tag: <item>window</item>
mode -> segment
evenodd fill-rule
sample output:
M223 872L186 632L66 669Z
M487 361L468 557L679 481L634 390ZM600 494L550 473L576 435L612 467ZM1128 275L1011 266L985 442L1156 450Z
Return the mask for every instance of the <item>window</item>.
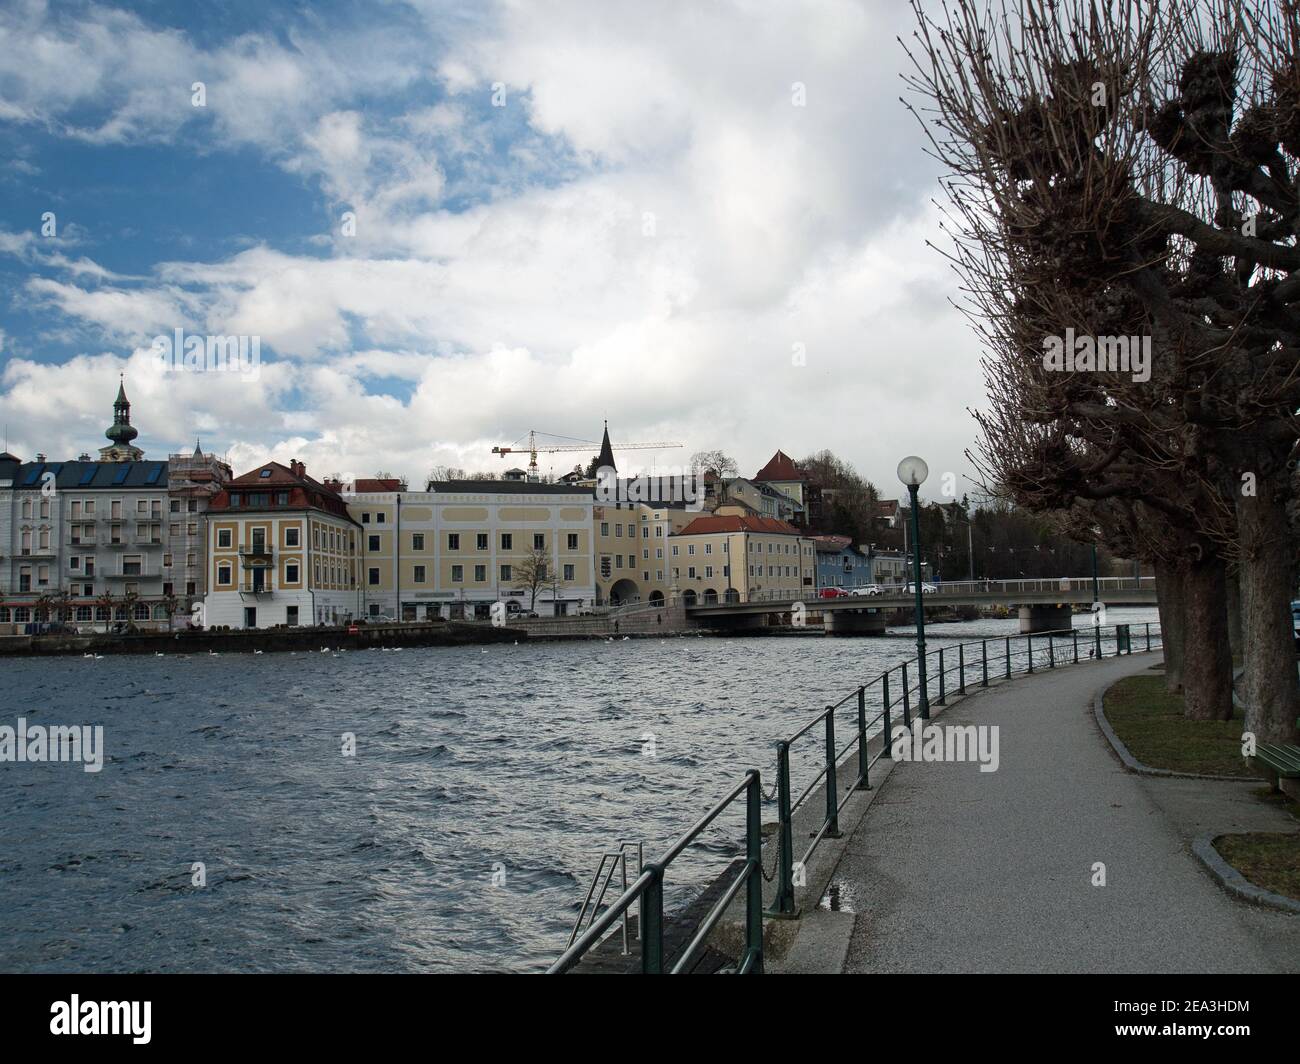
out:
M696 579L696 568L692 566L688 568L688 579Z
M712 544L707 542L704 546L704 553L707 555L712 553Z
M369 512L362 512L362 524L369 524L370 522L371 516Z
M575 566L572 564L565 564L563 567L563 579L566 581L573 581L575 578Z
M421 533L412 533L412 549L415 551L423 551L425 548L425 535Z
M368 570L368 584L371 586L376 586L380 583L379 568L377 567L370 567Z
M610 533L610 526L608 522L602 522L600 526L600 535L607 538Z
M693 556L695 553L695 544L689 544L687 550L688 548L688 555Z
M285 547L298 547L300 544L300 528L296 526L287 526L284 531L285 543Z
M463 565L456 564L451 566L451 581L454 583L458 583L463 582Z
M426 582L426 567L423 565L416 565L414 568L414 583L422 584Z
M217 584L220 586L229 586L232 582L232 569L230 565L226 564L220 564L217 569Z
M488 534L484 533L478 533L476 536L476 550L481 551L489 550L488 541Z
M228 549L232 546L232 529L219 529L217 533L217 548Z
M286 491L282 491L275 493L275 500L278 505L287 505L289 501L289 493Z
M122 571L123 575L142 575L141 556L124 556L122 566Z
M474 565L474 581L479 583L486 582L487 578L487 565Z
M512 579L512 567L508 564L504 564L500 566L500 580L503 582L510 582Z
M567 536L567 549L570 551L575 551L579 549L578 546L579 538L577 533L569 533Z
M168 553L164 553L163 558L163 567L168 568L172 567L172 555Z
M705 566L704 574L706 579L713 577L713 568L710 564L710 566Z
M386 515L382 512L378 512L376 515L376 523L379 524L385 523L386 519Z
M614 557L615 569L623 569L623 557L621 554Z
M73 570L80 570L80 557L75 555L70 557L70 568Z
M615 523L615 538L622 538L623 527L621 523Z
M513 536L509 533L503 533L501 536L501 551L511 551L513 548Z
M611 560L609 556L602 556L600 564L600 571L602 578L608 579L611 574Z
M285 569L285 582L291 584L295 584L299 582L299 565L296 563L287 563Z
M535 533L533 537L533 546L534 550L542 550L546 549L546 538L544 533Z
M447 539L447 549L450 551L458 551L460 548L460 534L449 533Z
M380 550L380 536L376 535L369 535L367 538L368 541L367 550L371 552L376 552Z

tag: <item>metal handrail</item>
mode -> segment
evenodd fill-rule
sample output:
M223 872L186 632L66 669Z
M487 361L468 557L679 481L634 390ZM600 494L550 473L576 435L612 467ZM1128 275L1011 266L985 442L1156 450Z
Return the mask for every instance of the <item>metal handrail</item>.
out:
M946 697L945 680L954 669L960 671L959 694L966 689L967 648L979 647L980 686L990 686L989 644L1002 643L1004 679L1014 676L1013 659L1024 656L1024 675L1034 672L1034 638L1047 638L1047 668L1056 668L1056 639L1069 633L1072 661L1078 662L1079 628L966 642L926 652L939 658L939 667L923 686L918 675L914 686L909 680L909 659L867 680L777 744L777 894L772 909L765 913L762 904L761 774L754 768L671 845L660 860L647 866L631 885L581 934L547 970L549 975L570 971L636 901L641 903L642 973L663 972L663 879L666 868L743 792L746 796L746 859L738 875L704 918L671 970L675 975L686 970L742 887L746 887L746 949L736 969L740 974L762 972L762 916L787 916L794 913L793 814L824 778L827 813L800 860L804 865L826 837L840 837L838 816L856 790L870 790L869 772L881 759L892 755L891 721L894 709L901 708L903 727L912 728L913 691L916 695L916 719L929 720L929 680L939 683L939 705ZM825 756L818 773L796 802L791 799L790 747L820 722L824 725ZM1133 653L1131 624L1092 627L1096 658L1101 659L1103 630L1113 630L1116 656ZM857 702L856 734L842 748L835 743L835 711L851 701ZM858 754L858 777L842 800L839 795L838 772L840 761L856 747ZM881 709L869 718L866 708L866 691L879 685ZM868 746L874 724L881 724L882 747L871 757ZM1146 651L1154 650L1152 623L1144 623ZM957 650L957 666L943 666L944 653ZM1013 651L1013 640L1024 639L1024 649ZM891 695L891 676L899 677Z
M599 942L615 920L624 915L634 902L641 901L642 973L662 974L664 970L663 884L665 871L680 854L743 793L746 797L746 860L737 878L701 922L701 930L684 949L672 969L673 975L685 971L742 885L747 888L746 911L746 948L738 970L745 974L762 972L761 776L758 770L752 769L704 815L674 842L659 860L647 866L636 880L548 969L548 974L563 974L576 965L587 952Z

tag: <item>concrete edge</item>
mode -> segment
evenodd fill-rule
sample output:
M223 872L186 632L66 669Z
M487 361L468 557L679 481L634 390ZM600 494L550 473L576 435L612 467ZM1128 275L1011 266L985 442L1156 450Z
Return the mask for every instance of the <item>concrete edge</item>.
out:
M1193 851L1220 886L1244 900L1256 904L1300 915L1300 901L1267 890L1252 883L1222 857L1212 843L1217 836L1206 834L1196 838L1192 843ZM1221 833L1225 834L1251 834L1247 833Z
M1099 728L1127 770L1136 774L1159 777L1207 780L1223 782L1250 782L1264 784L1268 781L1259 776L1224 776L1181 772L1152 767L1138 761L1115 732L1104 714L1104 696L1112 684L1094 693L1093 701L1093 714Z

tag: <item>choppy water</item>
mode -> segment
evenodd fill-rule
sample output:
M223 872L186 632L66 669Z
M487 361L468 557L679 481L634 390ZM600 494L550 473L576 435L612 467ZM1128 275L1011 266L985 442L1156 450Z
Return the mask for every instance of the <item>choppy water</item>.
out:
M11 971L372 971L540 970L561 951L600 851L622 839L644 839L649 861L751 766L770 773L776 740L880 670L912 655L903 639L685 638L291 655L13 659L5 661L0 724L103 724L107 755L102 772L92 774L73 764L0 763L0 969ZM740 850L742 816L739 808L671 868L665 904L681 906ZM932 645L1015 631L1015 621L933 626ZM1110 610L1109 622L1155 620L1155 610ZM193 862L206 865L207 886L191 886ZM344 732L357 735L356 757L341 756Z

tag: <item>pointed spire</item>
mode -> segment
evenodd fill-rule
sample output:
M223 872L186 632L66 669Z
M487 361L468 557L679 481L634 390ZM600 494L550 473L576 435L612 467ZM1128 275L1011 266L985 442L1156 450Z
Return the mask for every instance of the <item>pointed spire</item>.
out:
M617 470L612 451L608 430L608 423L606 419L604 426L604 431L600 451L596 461L596 470L606 467Z

